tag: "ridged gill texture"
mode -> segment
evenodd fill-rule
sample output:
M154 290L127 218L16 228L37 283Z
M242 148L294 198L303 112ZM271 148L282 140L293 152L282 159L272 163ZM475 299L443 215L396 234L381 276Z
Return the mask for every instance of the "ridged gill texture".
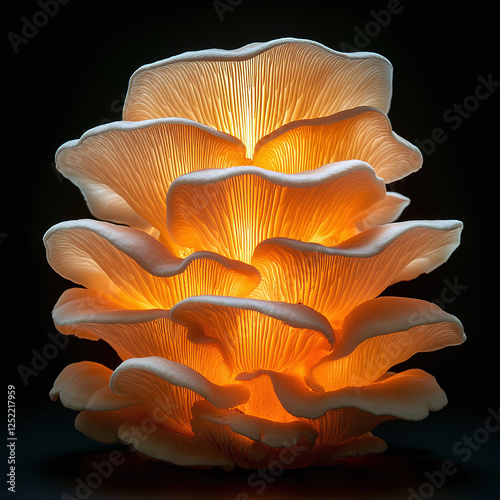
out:
M385 451L385 443L370 432L380 423L391 419L419 420L447 404L445 394L431 375L417 368L395 373L391 368L416 354L462 343L465 339L461 322L432 303L417 299L382 295L387 286L428 273L446 261L459 244L462 223L458 221L396 221L410 200L385 186L421 168L422 157L418 149L394 133L387 117L392 91L392 67L384 57L370 53L341 54L313 41L287 38L231 50L210 50L187 53L141 67L131 78L121 121L96 127L77 140L64 143L56 153L57 169L80 188L95 219L62 222L49 229L44 238L48 261L57 273L78 285L62 293L52 315L60 333L108 343L123 361L115 370L89 360L70 365L57 377L50 395L78 413L75 427L91 438L108 444L119 440L152 459L188 467L265 468L279 460L281 469L331 464L341 457Z

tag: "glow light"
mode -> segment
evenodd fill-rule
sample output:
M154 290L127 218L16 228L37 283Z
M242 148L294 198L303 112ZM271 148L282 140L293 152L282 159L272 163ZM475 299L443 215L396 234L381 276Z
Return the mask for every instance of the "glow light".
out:
M125 103L123 121L97 127L60 147L55 157L59 171L80 188L96 220L67 221L52 227L44 237L49 264L62 276L82 286L64 291L52 314L59 332L91 340L102 339L114 348L123 361L114 371L90 360L67 366L56 380L50 396L77 411L76 428L93 439L107 443L121 441L153 459L190 467L265 468L289 449L294 459L281 462L284 468L332 464L340 457L385 451L385 443L370 432L378 423L393 419L419 420L446 405L446 396L432 376L416 368L394 374L390 369L415 354L462 343L465 339L460 321L433 304L421 300L380 295L389 285L427 273L445 262L458 245L462 226L459 221L396 221L410 200L385 186L421 168L422 156L417 148L394 133L387 117L391 95L392 66L384 57L369 53L341 54L309 40L282 39L230 51L212 50L188 53L139 68L132 76ZM141 433L141 422L155 421L153 432Z

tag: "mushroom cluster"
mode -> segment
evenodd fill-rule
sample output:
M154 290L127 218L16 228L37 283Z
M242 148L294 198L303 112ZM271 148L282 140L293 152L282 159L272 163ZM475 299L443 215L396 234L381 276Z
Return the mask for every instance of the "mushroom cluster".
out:
M264 468L278 459L283 468L333 464L339 457L385 451L385 442L371 433L374 426L391 419L419 420L446 405L446 397L433 376L417 368L394 373L391 368L416 354L462 343L465 338L460 321L431 302L382 294L389 285L427 273L444 263L460 242L461 221L396 221L410 200L385 186L421 168L422 156L417 148L393 132L387 116L392 92L392 64L376 53L340 53L313 41L287 38L231 50L194 51L141 67L131 78L121 121L99 126L62 145L56 153L57 169L81 190L95 219L62 222L49 229L44 238L48 261L57 273L80 286L65 291L54 308L53 319L60 333L109 343L123 361L114 369L87 360L68 365L56 379L50 396L77 412L76 428L90 438L107 443L122 441L144 456L182 466Z

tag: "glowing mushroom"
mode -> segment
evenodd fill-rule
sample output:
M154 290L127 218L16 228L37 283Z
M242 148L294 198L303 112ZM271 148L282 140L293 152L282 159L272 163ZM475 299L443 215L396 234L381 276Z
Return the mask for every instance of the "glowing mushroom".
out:
M444 263L459 244L462 225L459 221L396 221L410 200L386 189L386 185L421 168L422 156L417 148L394 133L386 114L390 106L392 67L385 58L372 53L342 54L312 41L287 38L230 51L212 50L188 53L139 68L132 76L124 108L124 121L100 126L61 146L55 155L58 170L80 188L96 220L65 221L51 228L44 237L49 264L62 276L80 286L64 291L53 311L55 326L64 334L107 342L123 361L114 370L89 360L67 366L56 379L50 396L77 411L76 428L101 443L124 442L144 456L188 467L266 467L276 459L286 468L333 464L339 457L385 451L385 442L370 433L379 423L393 419L419 420L446 405L446 396L433 377L417 368L394 374L390 369L415 354L462 343L465 339L461 322L435 305L415 298L380 296L389 285L427 273Z

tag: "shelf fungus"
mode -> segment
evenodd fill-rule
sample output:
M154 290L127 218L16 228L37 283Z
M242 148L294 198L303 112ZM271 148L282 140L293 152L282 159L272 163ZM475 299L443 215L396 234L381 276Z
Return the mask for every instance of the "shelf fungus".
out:
M393 419L419 420L447 405L447 398L433 376L417 368L394 372L391 368L416 354L463 343L465 338L460 320L427 301L383 294L387 287L431 271L446 261L460 243L461 221L397 221L410 200L385 186L421 168L422 156L417 148L393 132L387 116L392 92L392 65L383 57L369 52L342 54L313 41L287 38L236 49L190 52L141 67L131 78L121 121L99 126L62 145L56 153L57 169L80 189L94 218L58 223L44 237L48 261L56 273L79 285L64 292L54 308L53 319L60 333L108 343L122 360L114 370L90 360L68 365L54 382L51 398L78 412L75 428L98 442L124 442L144 457L188 467L267 468L278 462L281 469L330 464L342 457L383 452L387 444L370 432L380 423Z

